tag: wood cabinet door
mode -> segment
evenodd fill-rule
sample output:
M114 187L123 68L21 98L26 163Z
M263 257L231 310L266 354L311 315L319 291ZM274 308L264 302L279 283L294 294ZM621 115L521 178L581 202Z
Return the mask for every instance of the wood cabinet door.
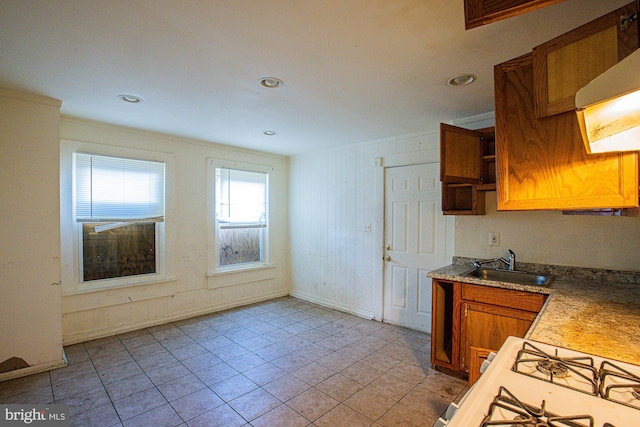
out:
M564 1L565 0L465 0L464 4L465 8L465 29L469 29L534 10L546 6Z
M471 183L476 184L480 183L482 171L481 169L483 152L482 149L482 133L479 131L466 129L441 123L440 128L440 146L441 168L440 173L442 182L461 183Z
M498 210L522 210L553 209L560 210L637 207L638 203L638 152L622 153L587 154L584 148L575 112L567 112L540 119L535 118L533 101L534 85L532 54L528 54L496 66L494 70L495 83L496 141Z
M487 359L489 355L492 351L488 349L477 348L472 346L470 349L469 372L468 385L470 388L480 378L481 374L480 370L483 362Z
M482 348L497 352L508 336L524 337L534 320L537 314L532 312L518 310L481 303L463 301L461 303L461 323L460 354L459 361L461 370L468 373L471 359L471 347Z
M627 25L627 20L636 13L636 4L634 2L549 41L533 49L535 115L539 118L575 110L575 95L577 91L638 48L638 32L637 19Z

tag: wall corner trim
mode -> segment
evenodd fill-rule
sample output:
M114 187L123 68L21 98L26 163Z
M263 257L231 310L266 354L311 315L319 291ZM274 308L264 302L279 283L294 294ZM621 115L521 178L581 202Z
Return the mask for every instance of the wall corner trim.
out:
M24 101L42 104L56 107L60 108L62 104L62 101L52 98L46 96L17 91L2 87L0 87L0 97L10 98Z

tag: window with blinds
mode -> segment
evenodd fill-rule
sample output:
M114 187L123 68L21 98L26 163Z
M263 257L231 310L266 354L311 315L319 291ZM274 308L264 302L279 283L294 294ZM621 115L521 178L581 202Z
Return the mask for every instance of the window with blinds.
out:
M159 162L102 156L82 153L76 153L74 157L75 165L75 219L81 229L82 243L82 251L81 274L83 282L161 273L161 256L164 237L165 193L165 164Z
M164 217L164 207L165 203L164 190L164 163L158 162L101 156L81 153L75 153L75 174L76 196L75 203L76 221L81 222L127 222L144 220L151 221L162 221Z

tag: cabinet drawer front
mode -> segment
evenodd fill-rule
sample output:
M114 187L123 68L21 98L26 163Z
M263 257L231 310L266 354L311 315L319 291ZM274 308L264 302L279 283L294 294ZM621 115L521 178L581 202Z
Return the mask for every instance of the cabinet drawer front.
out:
M505 289L494 288L480 285L462 284L462 300L479 302L538 313L543 305L547 297L547 295L528 292Z

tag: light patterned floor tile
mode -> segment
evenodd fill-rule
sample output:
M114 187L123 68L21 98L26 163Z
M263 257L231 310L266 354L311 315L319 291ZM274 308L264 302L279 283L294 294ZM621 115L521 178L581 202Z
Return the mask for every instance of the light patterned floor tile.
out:
M70 365L53 371L0 383L0 403L55 403L69 405L72 426L128 427L133 426L229 427L268 426L289 427L430 426L452 400L459 399L466 389L464 381L430 370L430 336L421 332L365 319L290 297L284 297L247 306L200 316L65 347Z
M314 425L318 427L368 427L373 424L373 420L343 404L336 407L315 421ZM398 426L403 426L402 424L398 424Z
M314 421L322 416L341 403L315 388L311 388L287 402L287 405L302 415L310 421Z

